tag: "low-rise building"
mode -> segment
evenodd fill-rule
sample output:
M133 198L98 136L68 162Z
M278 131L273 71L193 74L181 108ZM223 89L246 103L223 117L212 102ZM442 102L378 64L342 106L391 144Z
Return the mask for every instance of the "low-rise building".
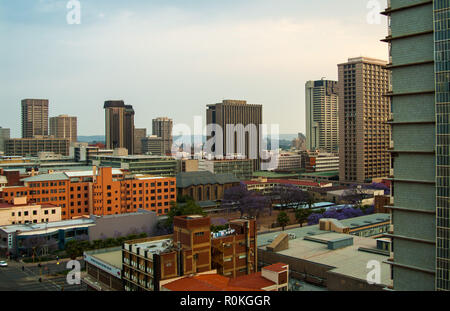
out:
M5 140L5 155L10 156L37 156L39 152L52 152L66 156L68 156L69 152L70 140L66 138L40 137L37 136L33 138L18 138Z
M40 223L60 221L61 219L61 207L51 204L43 204L39 205L27 203L26 197L16 197L12 203L0 203L0 226L5 226L19 224Z
M199 171L195 172L184 172L176 174L177 196L190 196L196 201L211 201L222 200L224 195L225 190L239 185L241 183L237 178L230 174L214 174L208 171Z
M278 263L267 267L263 267L260 272L253 273L248 275L231 278L217 274L215 270L208 272L191 276L187 276L161 282L161 291L288 291L289 266L282 263Z
M258 265L261 267L281 261L289 264L290 272L290 278L321 286L329 290L337 291L346 290L351 291L374 290L383 290L391 285L390 268L386 262L390 256L390 249L376 239L362 236L355 234L338 233L339 230L328 231L333 228L349 227L344 221L340 221L341 225L320 228L320 225L297 228L275 233L262 234L258 236ZM367 267L369 262L377 261L380 268L379 273L380 283L369 284L367 280L370 271ZM287 239L281 239L277 242L287 242L281 247L272 244L279 234L286 234ZM355 221L355 219L348 219L347 221Z
M177 173L186 172L194 172L199 171L199 160L197 159L178 159L177 162Z
M211 271L212 267L220 268L219 274L225 273L230 276L236 276L256 273L256 224L254 219L241 219L230 221L228 230L212 234L210 230L210 218L196 215L174 217L174 232L172 236L166 236L157 238L143 239L125 242L123 249L123 277L126 291L161 291L161 281L168 280L189 275Z
M15 197L26 196L30 202L38 204L44 203L61 206L62 219L70 219L76 217L94 215L111 215L135 212L139 209L143 209L156 212L160 216L168 213L171 207L170 203L176 200L176 179L172 177L151 176L139 174L126 174L121 170L108 167L95 168L89 171L67 171L36 175L22 179L24 186L20 187L3 187L0 196L0 202L11 203Z
M275 171L289 172L294 171L298 171L302 169L302 157L300 154L296 153L282 153L277 157L278 161L277 168L276 167Z
M337 171L339 171L339 155L333 153L313 152L302 152L302 160L303 164L302 165L305 169L306 173Z
M374 205L376 196L384 196L384 190L370 189L362 189L356 190L352 188L343 189L328 191L327 194L326 200L337 203L341 204L342 203L347 203L346 196L352 194L352 193L357 196L361 196L361 205Z
M159 176L175 176L177 171L177 162L175 158L168 156L135 155L123 156L116 156L94 155L92 157L92 164L96 166L104 166L118 168L133 174L145 174Z
M117 247L88 251L84 252L84 259L86 266L86 272L82 277L82 282L87 285L88 291L123 291L124 289L122 279L122 246Z
M140 210L137 212L124 215L98 216L84 217L68 220L55 221L46 223L35 223L19 224L0 226L0 252L13 254L18 256L26 252L31 244L36 247L40 247L44 245L37 245L35 241L51 241L56 243L56 247L62 250L69 241L76 239L80 239L92 241L131 235L129 234L146 233L150 236L155 235L157 224L159 219L154 212Z
M264 194L269 194L273 192L276 187L292 185L304 190L308 190L312 188L324 188L331 187L333 183L325 182L315 182L307 180L295 180L277 179L273 179L260 178L247 181L242 182L247 186L247 190L252 191L256 191L260 192Z

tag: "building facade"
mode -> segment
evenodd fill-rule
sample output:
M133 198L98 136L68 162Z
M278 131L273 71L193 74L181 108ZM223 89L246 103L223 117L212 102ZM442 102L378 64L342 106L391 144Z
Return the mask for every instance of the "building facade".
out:
M166 156L134 155L136 156L120 156L96 155L92 155L92 161L93 165L100 166L105 166L122 169L132 174L145 174L159 176L175 176L177 171L177 160L174 158Z
M9 140L10 138L10 129L6 128L4 128L0 127L0 152L4 152L5 150L5 141Z
M198 171L208 171L215 174L230 174L234 176L240 180L248 180L252 178L253 172L253 161L249 159L232 159L216 160L212 160L200 159L199 162Z
M77 142L77 117L65 115L58 115L60 116L50 118L50 135L56 138L67 138L71 142Z
M105 126L106 148L110 149L121 148L125 148L128 150L128 154L133 154L134 150L134 111L132 106L124 104L124 101L106 101L104 105L105 113Z
M126 291L161 291L160 282L188 275L205 273L211 271L212 267L219 267L218 273L227 276L240 276L256 272L257 257L256 252L256 225L255 220L239 219L230 221L228 230L218 233L210 233L210 218L196 215L174 217L174 231L173 235L124 242L123 251L123 278Z
M52 152L65 156L69 156L69 151L70 143L69 139L64 138L60 138L44 137L35 136L35 138L10 139L5 141L5 155L10 156L30 156L37 157L39 152Z
M173 120L166 117L161 117L152 120L152 134L156 136L161 138L163 142L163 154L171 154L172 152L173 136L172 137Z
M26 197L19 197L14 199L12 203L0 203L0 226L5 226L19 224L24 224L39 223L61 221L61 207L51 204L47 204L37 205L28 203Z
M140 175L125 175L121 170L104 167L98 169L94 167L93 171L70 171L58 173L38 175L23 179L24 186L18 187L4 187L0 193L0 199L6 203L11 203L16 197L27 197L29 201L38 204L51 204L61 206L61 218L65 220L83 216L95 215L102 216L136 212L138 209L142 209L155 212L159 215L164 215L168 213L171 207L169 202L176 201L176 178L169 178Z
M349 58L348 63L338 64L339 80L338 84L339 96L339 134L340 180L351 182L368 182L373 178L386 177L390 176L391 156L389 152L390 142L390 125L387 123L390 117L390 98L386 96L390 87L390 71L386 68L387 62L364 57Z
M278 157L278 162L277 166L276 171L297 171L301 170L302 166L302 157L300 154L288 153L280 153Z
M151 135L153 136L146 137L141 140L141 149L143 154L146 155L158 155L160 156L165 155L165 144L163 138L155 135Z
M143 128L136 128L134 131L134 154L143 154L143 151L142 140L146 138L147 136L147 129Z
M261 137L260 136L260 126L262 123L262 105L249 105L246 101L236 100L225 100L221 103L206 106L207 110L206 116L207 120L207 125L213 125L214 127L208 137L209 140L216 136L217 141L212 147L212 155L218 157L233 156L237 154L253 160L253 170L258 171L261 165L260 148ZM236 125L242 125L244 128L241 137L238 133ZM234 135L228 135L227 130L227 126L233 127L233 131ZM222 139L222 144L219 146L218 144ZM220 130L223 135L218 135Z
M25 99L21 101L22 115L22 138L32 138L37 135L38 136L48 136L49 118L48 120L49 106L49 101L46 99Z
M307 173L324 172L338 172L340 163L339 155L331 153L309 152L304 152L302 155L302 165Z
M229 229L224 231L224 233L217 233L213 235L211 247L212 261L212 268L217 270L218 274L229 277L234 278L245 275L248 275L257 272L257 240L256 242L257 230L256 221L253 219L236 219L229 222Z
M222 200L225 192L228 189L239 185L239 180L232 175L228 174L214 174L210 172L202 171L194 172L184 172L178 173L176 177L177 183L177 190L178 196L190 196L196 201L200 202L203 201L213 201Z
M394 290L450 290L449 273L449 226L449 198L450 194L448 182L449 170L449 128L448 124L449 108L449 67L449 29L448 20L450 5L448 1L411 1L391 0L389 6L384 13L390 20L389 34L384 41L389 42L391 62L389 66L392 71L392 107L393 117L391 121L392 128L394 177L392 181L393 206L390 207L393 221L393 246L392 257L389 261L392 270Z
M339 148L339 137L338 106L338 81L319 80L317 81L308 81L305 86L306 102L306 128L307 150L320 150L328 152L337 152Z

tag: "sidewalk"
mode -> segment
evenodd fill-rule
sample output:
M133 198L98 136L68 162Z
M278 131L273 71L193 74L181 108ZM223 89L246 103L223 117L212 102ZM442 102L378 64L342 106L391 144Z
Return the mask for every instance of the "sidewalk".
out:
M18 263L26 267L32 266L36 266L40 263L43 266L49 264L57 264L58 260L60 264L65 263L66 263L72 260L73 259L67 258L61 258L63 259L49 261L41 262L27 263L23 262L21 258ZM75 259L79 261L84 259L83 256L80 256ZM14 262L16 261L12 261L10 262Z

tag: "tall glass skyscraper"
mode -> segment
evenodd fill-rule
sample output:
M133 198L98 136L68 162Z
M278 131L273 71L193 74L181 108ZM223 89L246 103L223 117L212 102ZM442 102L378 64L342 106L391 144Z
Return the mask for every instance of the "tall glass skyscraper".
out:
M395 290L449 290L449 240L450 236L449 209L450 188L449 135L449 84L450 80L449 37L450 0L390 0L388 9L383 13L389 16L389 33L385 41L389 43L391 60L388 66L392 71L392 115L393 162L394 170L393 186L394 204L391 210L393 226L392 237L392 258L388 261L392 266L393 285Z

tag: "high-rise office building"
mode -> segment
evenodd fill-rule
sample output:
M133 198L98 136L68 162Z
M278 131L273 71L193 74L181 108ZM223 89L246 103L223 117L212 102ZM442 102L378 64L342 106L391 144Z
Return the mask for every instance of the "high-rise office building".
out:
M158 137L162 138L163 143L164 145L164 149L163 149L165 154L171 154L171 150L173 142L173 138L172 133L173 123L172 119L170 119L166 117L161 117L152 120L152 134Z
M32 138L35 136L48 136L48 132L49 122L48 118L49 106L49 101L46 99L25 99L21 101L22 113L22 138Z
M77 117L65 115L58 115L60 116L50 118L50 135L56 138L66 138L73 142L77 142Z
M339 80L338 84L339 100L339 150L340 164L339 175L341 181L352 182L369 182L374 178L389 177L390 171L391 156L389 152L390 142L390 127L388 123L390 112L390 99L386 95L390 86L390 71L386 68L387 62L380 60L363 57L349 59L347 63L338 64Z
M0 127L0 152L4 152L5 150L5 141L9 140L10 138L10 129L8 128L4 128Z
M132 106L124 104L124 101L106 101L104 105L105 113L105 125L106 147L110 149L119 148L126 148L129 154L133 154L134 150L134 111Z
M145 139L147 136L147 129L143 128L135 128L134 133L134 154L140 155L138 154L143 154L142 147L142 139Z
M388 67L392 70L392 125L394 177L392 187L395 205L391 207L393 230L392 234L393 246L391 263L394 290L449 290L450 228L449 145L450 141L449 122L450 103L449 88L450 79L449 36L450 30L448 20L450 13L450 1L415 1L391 0L388 9L383 13L390 18L389 34L384 41L389 42L391 62Z
M318 81L308 81L305 86L306 102L306 125L307 131L306 135L307 139L307 146L308 150L319 150L329 152L337 152L339 147L338 114L338 96L337 81L320 80Z
M218 156L233 156L237 154L253 159L253 169L258 172L261 166L260 147L261 146L260 127L262 123L262 105L257 105L249 104L245 101L237 100L223 100L223 102L207 106L207 125L212 125L221 126L223 143L220 147L215 144L212 149L213 155ZM227 133L227 126L233 126L236 128L237 125L242 125L244 128L244 137L239 138L236 130L233 136L229 137ZM208 140L214 137L220 138L216 135L219 128L208 137ZM252 124L254 127L253 131L251 128ZM219 152L221 148L223 152Z

